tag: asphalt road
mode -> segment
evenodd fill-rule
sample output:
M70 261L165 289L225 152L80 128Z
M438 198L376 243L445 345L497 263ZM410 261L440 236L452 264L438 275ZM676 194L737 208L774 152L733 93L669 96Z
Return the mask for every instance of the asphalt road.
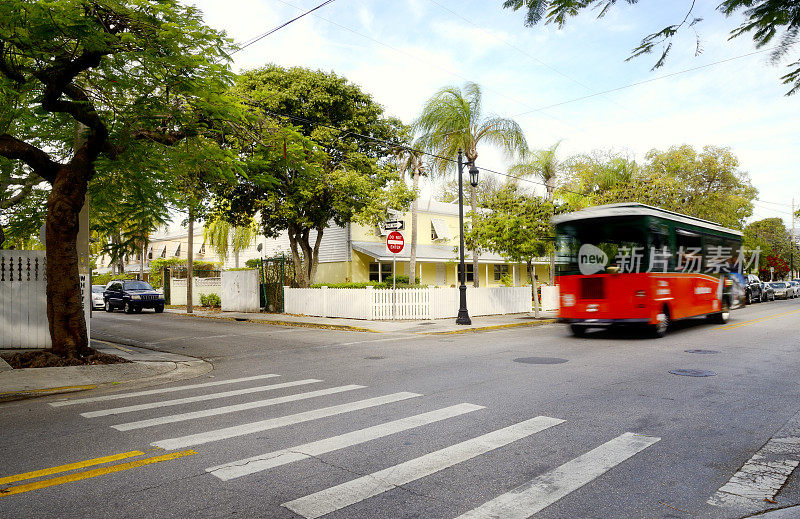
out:
M562 325L437 336L358 333L209 320L166 314L94 313L92 337L204 358L215 365L213 373L196 379L147 389L188 388L136 396L123 389L79 393L69 400L120 394L121 398L52 406L60 396L0 404L0 489L0 517L212 517L441 518L468 517L603 518L739 518L760 511L800 504L800 485L795 460L800 460L800 341L797 326L800 300L758 304L735 312L727 327L697 321L678 323L665 339L648 339L633 331L591 332L583 339L572 338ZM36 473L18 481L10 476L100 458L93 465ZM713 376L693 377L670 374L675 369L713 371ZM760 491L774 496L775 503L764 501ZM105 459L124 452L128 458Z

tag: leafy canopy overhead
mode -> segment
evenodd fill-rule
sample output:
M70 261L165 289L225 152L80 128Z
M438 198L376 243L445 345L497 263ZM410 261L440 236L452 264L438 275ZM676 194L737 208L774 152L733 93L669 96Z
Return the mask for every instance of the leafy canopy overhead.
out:
M797 37L800 30L800 4L795 0L723 0L715 9L728 17L741 11L745 18L741 24L730 32L730 39L751 33L757 49L772 44L776 45L770 52L772 61L777 63L785 58L791 47L797 43ZM599 9L598 19L603 17L619 0L504 0L503 7L515 10L525 9L525 25L531 27L543 20L547 23L556 23L560 28L564 26L568 18L576 16L582 11L591 8ZM695 1L686 1L687 11L682 20L677 20L658 31L644 37L638 46L634 48L629 59L660 49L660 56L653 68L658 68L664 65L672 46L672 39L682 30L703 22L702 18L693 16ZM800 90L800 59L788 64L789 72L782 77L783 83L792 86L786 95L791 95ZM628 4L636 4L639 0L623 0Z

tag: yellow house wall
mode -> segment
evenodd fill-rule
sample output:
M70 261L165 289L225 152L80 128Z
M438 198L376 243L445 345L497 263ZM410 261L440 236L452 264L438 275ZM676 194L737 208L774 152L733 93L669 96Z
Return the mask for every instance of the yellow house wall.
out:
M315 279L315 283L344 283L347 277L348 262L330 262L326 263L319 263L317 269Z

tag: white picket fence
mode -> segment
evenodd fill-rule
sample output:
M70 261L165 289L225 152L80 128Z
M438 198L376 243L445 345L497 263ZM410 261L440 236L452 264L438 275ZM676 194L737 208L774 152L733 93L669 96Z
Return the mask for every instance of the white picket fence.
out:
M284 287L285 312L290 314L375 320L402 319L432 319L456 317L460 305L458 288L440 288L436 287L412 289L376 289L369 287L364 289L300 288ZM531 291L529 287L500 287L474 288L467 287L467 304L470 316L491 315L531 312L532 308Z

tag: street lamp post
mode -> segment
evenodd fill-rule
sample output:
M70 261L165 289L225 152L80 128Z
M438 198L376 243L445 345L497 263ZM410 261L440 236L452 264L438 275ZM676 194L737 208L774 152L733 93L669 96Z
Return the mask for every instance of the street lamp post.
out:
M464 257L464 252L465 248L464 241L463 195L463 163L462 150L458 150L458 175L459 197L460 249L460 284L459 288L460 294L460 306L456 322L456 324L463 325L471 325L471 320L468 313L466 295L466 273ZM478 183L478 176L479 172L473 161L467 163L470 167L470 183L474 188Z

